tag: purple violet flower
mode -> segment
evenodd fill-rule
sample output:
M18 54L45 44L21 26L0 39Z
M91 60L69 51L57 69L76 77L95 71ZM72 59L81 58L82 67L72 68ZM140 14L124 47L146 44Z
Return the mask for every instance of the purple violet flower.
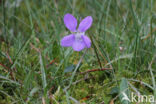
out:
M72 47L74 51L75 50L76 51L80 51L84 49L85 48L90 48L91 46L91 41L88 36L85 35L85 31L89 29L91 27L92 23L93 20L91 16L88 16L83 19L80 23L78 29L76 29L77 27L77 22L76 18L72 15L68 13L64 16L64 23L67 28L73 33L69 35L62 38L61 42L61 46L66 47Z

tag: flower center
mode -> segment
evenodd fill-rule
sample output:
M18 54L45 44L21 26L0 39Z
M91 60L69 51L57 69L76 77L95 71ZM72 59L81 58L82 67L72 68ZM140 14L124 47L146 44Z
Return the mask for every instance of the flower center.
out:
M75 39L81 41L82 41L82 40L81 36L85 34L83 33L77 32L75 36Z

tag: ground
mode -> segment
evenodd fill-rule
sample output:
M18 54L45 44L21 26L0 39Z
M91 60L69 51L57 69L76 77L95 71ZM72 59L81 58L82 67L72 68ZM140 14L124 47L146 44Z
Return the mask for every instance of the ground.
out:
M86 104L136 104L137 102L131 102L124 100L125 94L131 101L131 95L132 93L144 95L152 95L156 98L156 86L155 82L156 76L156 32L156 0L0 0L0 70L0 104L73 104L77 103ZM86 31L86 35L91 39L91 48L83 50L79 52L74 51L71 47L62 47L60 44L61 39L65 36L71 33L65 26L63 19L65 14L69 13L76 17L79 22L87 16L92 16L93 20L92 26ZM139 104L145 104L145 100ZM146 102L146 104L151 104L150 102Z

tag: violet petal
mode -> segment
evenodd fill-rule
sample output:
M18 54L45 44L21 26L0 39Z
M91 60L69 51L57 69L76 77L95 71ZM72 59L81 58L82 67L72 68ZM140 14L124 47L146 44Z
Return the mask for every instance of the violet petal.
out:
M84 41L80 40L75 40L72 46L73 50L78 51L80 51L84 49L85 48L85 44Z
M76 32L77 22L76 18L72 15L68 13L64 16L64 23L65 25L70 31L75 32Z
M84 18L80 23L78 29L78 31L83 32L84 32L91 27L92 23L93 20L91 16L88 16Z
M85 35L82 35L81 37L83 40L87 48L90 48L91 46L91 41L89 37Z
M75 35L73 34L69 34L71 35L68 35L62 38L61 42L61 46L66 47L72 46L75 40Z

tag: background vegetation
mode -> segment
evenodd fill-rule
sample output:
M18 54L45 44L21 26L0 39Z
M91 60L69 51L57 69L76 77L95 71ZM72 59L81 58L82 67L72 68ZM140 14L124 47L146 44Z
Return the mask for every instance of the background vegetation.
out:
M156 86L155 82L156 74L156 30L156 0L0 0L0 104L73 104L77 103L86 104L127 104L130 102L121 101L123 90L129 96L131 92L147 95L156 95ZM60 46L60 41L62 37L70 33L66 28L63 22L63 16L67 13L71 13L79 20L89 15L93 17L93 26L85 33L92 39L92 46L90 49L79 52L75 52L70 48L64 48Z

